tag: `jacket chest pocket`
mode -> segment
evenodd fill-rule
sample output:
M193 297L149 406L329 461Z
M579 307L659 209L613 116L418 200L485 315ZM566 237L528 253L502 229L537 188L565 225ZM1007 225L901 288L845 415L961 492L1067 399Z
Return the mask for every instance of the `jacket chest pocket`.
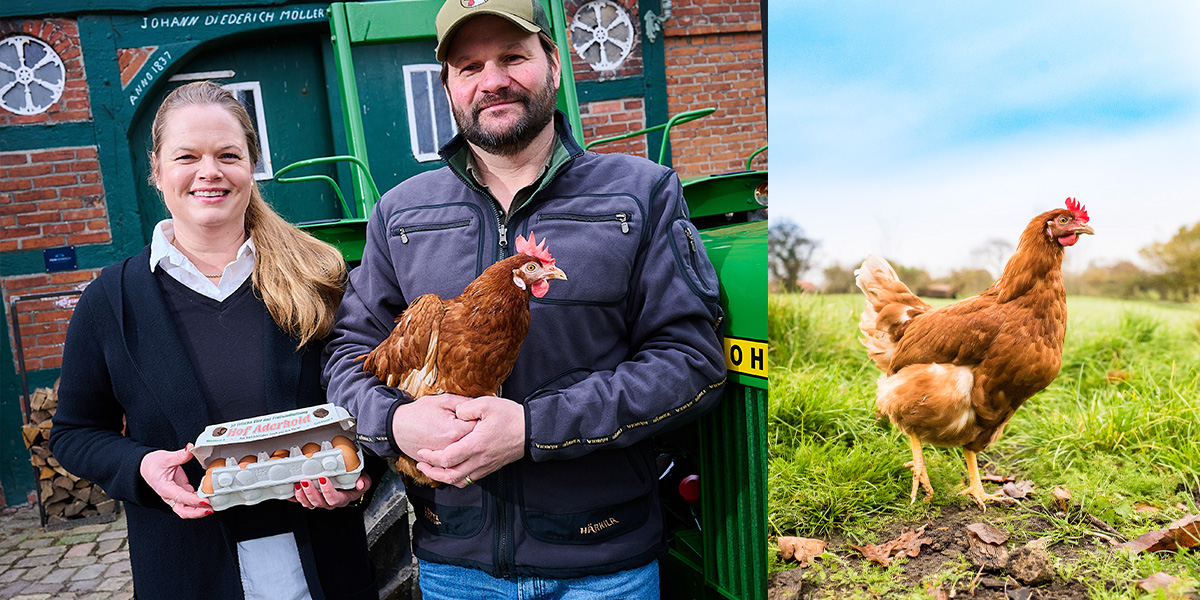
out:
M434 293L445 299L456 296L484 269L482 215L478 207L464 204L421 207L397 212L390 217L386 226L387 241L398 283L406 298L410 301L423 294Z
M553 210L540 211L529 220L528 229L535 232L539 240L544 239L558 266L568 275L569 280L554 282L543 302L611 305L621 302L626 297L645 222L643 214L638 204L630 197L596 199L587 197L574 199L569 203L555 201Z
M402 244L407 244L410 242L409 233L414 234L427 232L444 231L471 226L471 219L463 219L457 221L442 223L403 225L394 226L389 233L391 237L398 237Z

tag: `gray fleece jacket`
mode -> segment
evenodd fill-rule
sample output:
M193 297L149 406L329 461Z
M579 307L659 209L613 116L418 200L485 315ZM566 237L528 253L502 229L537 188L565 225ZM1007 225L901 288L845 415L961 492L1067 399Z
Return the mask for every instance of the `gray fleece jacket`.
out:
M353 270L326 353L325 377L329 399L356 415L360 443L373 454L392 457L399 452L390 436L391 415L399 404L412 400L374 378L352 359L370 351L387 336L407 301L427 292L453 298L489 265L512 254L515 237L536 232L571 279L553 282L545 298L531 300L531 325L512 374L503 386L503 396L524 406L526 418L526 456L466 488L414 486L408 491L417 515L413 544L418 558L481 569L497 577L521 575L569 577L612 572L644 565L665 551L650 437L696 419L718 402L725 378L716 274L689 219L678 176L670 169L634 156L587 153L574 142L560 113L557 117L558 156L530 199L509 214L464 171L467 144L457 137L441 150L448 167L413 176L384 195L369 218L363 262Z

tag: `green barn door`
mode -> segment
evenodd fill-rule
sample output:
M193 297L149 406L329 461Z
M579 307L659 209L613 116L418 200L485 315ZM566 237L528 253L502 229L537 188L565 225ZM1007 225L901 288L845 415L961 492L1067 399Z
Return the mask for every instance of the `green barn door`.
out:
M283 167L299 160L338 153L331 124L340 121L340 111L331 116L330 78L337 79L326 67L329 37L308 34L273 36L260 34L254 38L243 37L219 39L202 46L178 66L172 81L156 90L130 128L130 146L135 174L150 174L150 130L155 112L168 92L192 79L211 79L235 92L249 108L253 119L258 120L265 156L256 173L264 198L288 221L299 222L343 217L336 196L328 185L318 182L278 184L269 177ZM148 241L154 223L168 216L156 190L146 180L139 180L138 199L144 235ZM311 167L306 173L336 176L334 166Z
M413 41L358 46L354 49L353 60L371 175L382 193L415 174L444 166L437 155L437 149L452 137L456 131L439 75L440 67L434 57L434 41L432 37Z

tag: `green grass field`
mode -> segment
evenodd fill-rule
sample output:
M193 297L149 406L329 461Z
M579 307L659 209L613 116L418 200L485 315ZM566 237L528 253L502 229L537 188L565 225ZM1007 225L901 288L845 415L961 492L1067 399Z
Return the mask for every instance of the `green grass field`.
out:
M1050 490L1057 485L1070 489L1075 504L1130 538L1187 514L1196 514L1200 488L1200 307L1079 297L1069 299L1067 336L1060 375L1050 387L1033 397L1015 414L1002 439L979 455L981 465L992 462L996 472L1033 480L1039 491L1015 509L989 508L983 517L1007 515L1005 523L1019 531L1023 512L1052 516ZM859 543L879 543L889 524L928 521L945 505L975 510L972 499L954 495L966 486L962 450L925 447L930 477L936 494L931 505L909 503L911 472L902 465L911 458L906 438L888 423L876 421L874 410L875 383L880 374L856 338L862 296L775 295L769 301L771 383L769 517L771 535L836 538ZM1132 583L1159 570L1200 581L1200 560L1189 554L1126 556L1101 548L1078 553L1077 559L1058 565L1060 577L1099 580L1088 598L1142 598ZM1094 526L1065 517L1037 537L1051 537L1055 544L1095 548ZM843 560L822 561L814 576L870 579L877 566L849 567ZM924 597L922 588L879 595L865 590L866 597ZM847 555L846 548L829 548L836 555ZM791 567L777 562L774 571Z

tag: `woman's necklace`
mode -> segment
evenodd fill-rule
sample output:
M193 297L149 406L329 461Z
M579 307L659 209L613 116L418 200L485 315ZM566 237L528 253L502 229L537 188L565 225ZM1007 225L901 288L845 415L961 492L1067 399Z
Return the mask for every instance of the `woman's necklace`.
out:
M223 274L219 274L213 275L203 274L207 278L211 278L215 279L217 278L221 278Z

